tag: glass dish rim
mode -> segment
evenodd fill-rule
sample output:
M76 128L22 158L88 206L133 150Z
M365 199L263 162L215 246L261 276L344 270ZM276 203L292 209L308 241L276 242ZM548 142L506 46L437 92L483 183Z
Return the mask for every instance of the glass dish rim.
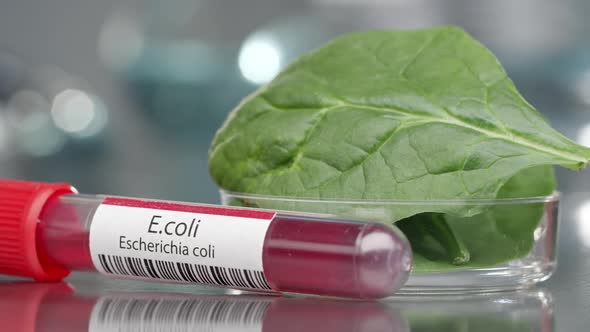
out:
M414 200L402 200L398 199L392 200L373 200L351 199L325 199L268 195L234 192L223 189L219 189L220 197L230 197L234 198L284 202L303 203L343 204L356 205L500 205L523 204L559 202L561 195L560 191L554 191L551 195L511 198L472 199L458 199Z

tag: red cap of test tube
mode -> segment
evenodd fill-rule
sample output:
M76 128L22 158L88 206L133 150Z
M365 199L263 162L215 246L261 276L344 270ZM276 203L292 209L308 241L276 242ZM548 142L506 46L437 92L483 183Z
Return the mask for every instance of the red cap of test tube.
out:
M75 193L75 189L71 185L64 183L45 183L5 179L0 179L0 274L6 274L17 276L33 278L38 281L55 281L60 280L69 274L68 270L51 262L37 246L36 233L40 215L47 201L53 197L64 194Z

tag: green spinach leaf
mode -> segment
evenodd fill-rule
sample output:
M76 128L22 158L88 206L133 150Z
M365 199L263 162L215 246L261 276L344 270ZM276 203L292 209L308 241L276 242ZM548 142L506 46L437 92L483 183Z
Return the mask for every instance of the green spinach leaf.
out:
M414 254L414 273L420 273L453 269L463 265L470 267L488 267L525 256L530 252L534 243L533 234L544 212L544 203L529 203L527 204L517 204L495 205L480 214L469 217L464 217L450 214L422 213L397 222L396 224L410 239ZM538 166L518 173L503 186L498 194L498 198L518 198L552 194L555 188L553 169L549 166ZM451 238L443 232L439 231L441 220L454 234Z
M539 166L558 165L573 169L584 168L590 157L590 149L577 145L553 129L547 122L519 93L496 58L483 46L456 26L413 31L369 31L345 35L294 62L275 79L247 98L233 111L217 134L210 150L210 173L219 186L227 190L248 193L321 199L401 200L460 200L503 197L522 192L521 185L506 185L518 174ZM487 225L501 225L516 239L532 236L531 230L538 221L513 220L509 211L490 212L483 207L464 205L426 205L422 206L402 205L384 212L377 220L393 222L423 213L442 213L457 242L447 241L447 247L459 244L469 245L464 233L488 231L462 219L495 214ZM268 208L293 209L342 214L346 212L331 205L266 201L257 205ZM537 195L554 188L553 175L535 179L544 190L525 193ZM471 258L462 263L475 264L478 254L496 246L490 242L479 250L469 248ZM483 260L481 264L493 263L511 258L499 256L493 259ZM530 249L530 241L525 241L520 252ZM490 241L499 241L500 234L490 234ZM449 265L448 261L434 260L439 263ZM436 240L444 240L441 232Z

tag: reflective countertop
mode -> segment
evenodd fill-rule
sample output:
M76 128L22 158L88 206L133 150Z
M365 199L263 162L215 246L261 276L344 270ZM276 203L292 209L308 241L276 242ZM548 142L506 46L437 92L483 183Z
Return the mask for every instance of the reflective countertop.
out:
M463 295L415 296L399 296L377 301L356 301L315 297L271 296L190 285L165 284L128 280L117 280L90 273L73 273L64 283L44 284L0 277L0 330L5 331L269 331L475 331L585 331L590 321L588 314L590 307L590 263L585 259L589 251L576 240L576 230L565 226L560 234L560 265L556 274L549 281L538 287L521 291ZM575 208L586 195L578 197L574 195L562 200L562 224L575 222L580 210Z
M77 276L71 283L41 284L18 282L4 282L0 284L0 318L6 331L324 331L547 331L554 331L554 301L548 289L537 289L525 291L489 294L424 297L396 297L382 301L354 301L320 298L267 296L252 294L230 294L210 289L184 288L178 293L137 284L132 290L124 283L101 284L101 288L94 288L91 278Z
M464 295L412 296L398 296L374 302L311 297L269 296L193 285L152 283L140 281L110 279L94 273L73 273L64 283L42 284L0 276L0 331L239 331L478 331L587 331L590 319L590 262L587 258L590 248L580 235L590 215L588 193L563 194L560 208L559 259L557 272L549 281L535 288L519 291Z

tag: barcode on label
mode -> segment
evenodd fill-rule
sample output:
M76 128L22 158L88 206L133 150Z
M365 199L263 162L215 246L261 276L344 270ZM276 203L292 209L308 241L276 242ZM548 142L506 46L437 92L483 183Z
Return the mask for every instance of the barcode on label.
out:
M238 297L188 298L111 298L107 297L101 299L94 308L90 322L90 331L139 331L143 332L164 331L260 331L263 318L271 302L257 299L242 300Z
M173 281L225 286L238 288L271 290L271 289L262 271L221 267L177 262L148 259L141 258L99 254L98 256L102 269L109 274L167 280Z

